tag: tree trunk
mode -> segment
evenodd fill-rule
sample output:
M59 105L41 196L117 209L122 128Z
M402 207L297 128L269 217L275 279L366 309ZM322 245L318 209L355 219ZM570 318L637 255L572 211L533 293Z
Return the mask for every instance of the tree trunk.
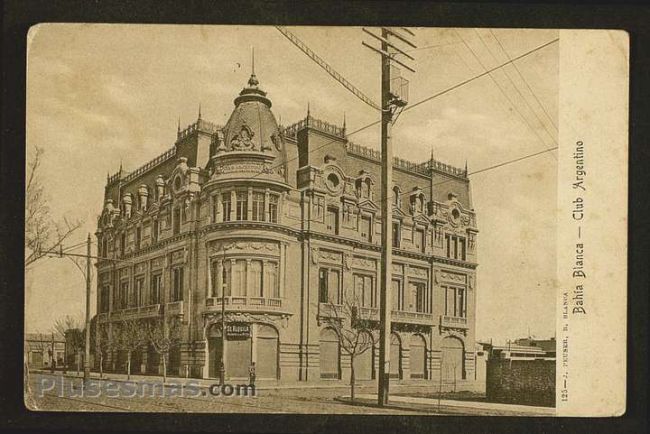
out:
M167 374L166 355L164 354L162 354L163 372L163 383L166 383Z
M354 357L352 354L351 359L351 371L350 376L351 396L351 402L354 403L355 401L355 376L354 361Z
M99 370L100 375L100 379L103 378L103 353L100 352Z
M128 351L127 356L127 380L130 380L131 366L131 351Z
M78 376L80 372L80 354L78 350L76 352L76 372Z

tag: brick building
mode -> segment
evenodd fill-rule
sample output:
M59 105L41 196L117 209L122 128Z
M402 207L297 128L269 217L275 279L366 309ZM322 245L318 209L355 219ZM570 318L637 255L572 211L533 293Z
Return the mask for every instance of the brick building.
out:
M182 345L169 356L172 373L205 378L217 378L219 362L223 350L227 379L247 378L250 362L256 362L257 378L290 382L346 379L350 361L341 350L335 330L325 326L328 302L338 303L350 290L359 295L360 307L374 322L378 319L380 236L380 156L377 151L349 142L344 128L315 119L311 115L288 127L279 126L271 110L272 104L253 73L246 86L234 100L235 109L224 127L200 118L184 130L179 129L174 147L131 173L121 170L107 179L104 208L97 225L98 256L121 260L98 260L98 325L111 328L124 318L180 318L182 326ZM476 226L467 171L431 159L418 164L399 159L394 160L392 320L391 375L405 381L438 381L442 364L444 378L474 379L474 337L476 286ZM367 331L376 345L354 361L358 380L373 380L378 372L378 326ZM145 347L134 357L143 372L158 372L159 357ZM124 355L114 352L106 360L109 369L122 367ZM225 346L221 338L222 301L228 323Z

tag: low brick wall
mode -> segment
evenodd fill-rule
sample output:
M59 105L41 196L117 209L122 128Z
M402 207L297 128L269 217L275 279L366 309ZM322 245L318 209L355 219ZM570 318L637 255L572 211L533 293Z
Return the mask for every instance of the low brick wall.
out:
M555 360L495 360L487 361L486 386L486 396L488 401L504 403L533 405L555 407Z

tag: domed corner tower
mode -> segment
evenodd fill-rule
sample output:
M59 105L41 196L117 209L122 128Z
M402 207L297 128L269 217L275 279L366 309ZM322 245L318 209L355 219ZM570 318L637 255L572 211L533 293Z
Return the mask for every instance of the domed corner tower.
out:
M214 137L213 150L208 167L210 175L209 185L235 184L240 182L274 184L278 190L288 190L287 156L284 139L271 109L272 104L264 91L259 88L259 82L254 72L249 79L247 85L234 100L235 108L225 126Z

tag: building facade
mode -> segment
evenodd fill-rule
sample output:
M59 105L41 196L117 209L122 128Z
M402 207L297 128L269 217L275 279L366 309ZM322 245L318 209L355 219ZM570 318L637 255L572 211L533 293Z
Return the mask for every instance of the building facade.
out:
M314 119L309 112L303 120L287 127L277 125L270 101L254 74L234 101L235 108L225 126L218 126L200 118L184 130L179 129L174 147L131 173L121 170L107 179L104 208L97 224L98 257L98 283L98 331L103 327L110 331L123 319L177 318L181 325L181 343L168 357L172 374L216 379L222 355L227 379L247 378L249 366L255 361L257 379L285 382L346 380L351 360L342 350L336 331L328 326L328 305L342 303L347 294L355 294L359 309L370 319L367 332L375 345L355 360L357 380L374 380L378 371L378 337L381 213L379 152L348 141L345 128ZM477 225L466 171L431 159L420 164L394 159L393 246L391 377L405 381L436 381L440 378L474 379ZM141 372L159 372L160 358L145 344L135 356ZM106 358L107 369L123 369L124 355L114 350ZM222 310L225 314L226 338L222 343Z

